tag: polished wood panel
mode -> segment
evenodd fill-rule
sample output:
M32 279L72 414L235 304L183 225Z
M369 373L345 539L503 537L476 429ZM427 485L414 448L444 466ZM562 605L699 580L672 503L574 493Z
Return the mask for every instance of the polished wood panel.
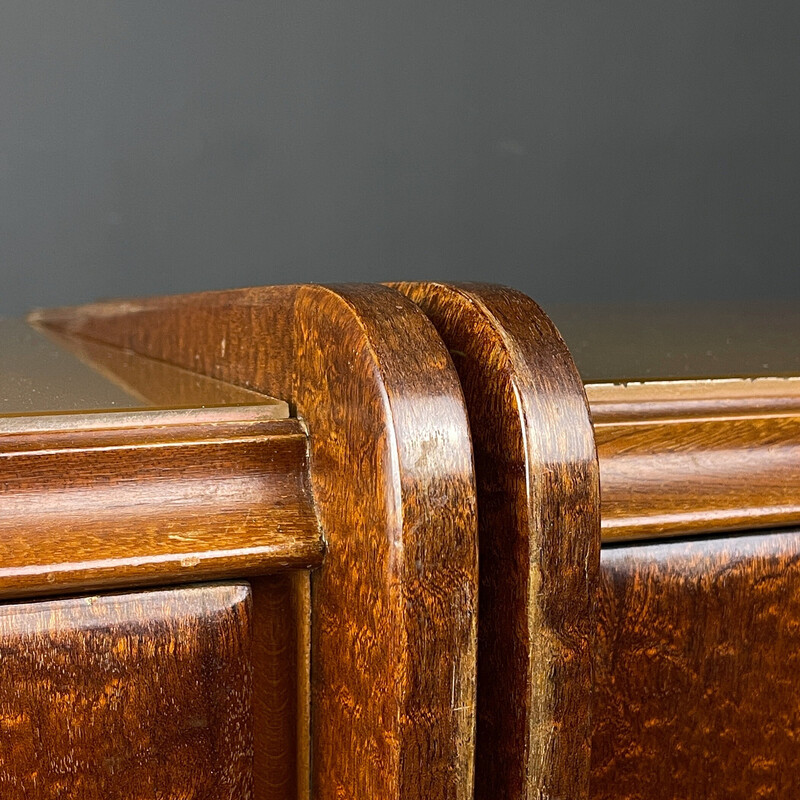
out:
M800 533L784 532L696 540L609 547L602 550L598 615L591 787L593 800L749 800L762 797L789 800L800 793L800 700L798 689L800 663Z
M477 573L476 504L468 425L461 390L447 351L424 314L401 294L387 287L360 286L329 288L306 286L247 290L111 304L47 313L39 321L61 332L119 347L290 401L311 431L311 481L328 549L322 569L314 577L312 601L312 780L314 796L321 798L369 797L437 800L471 798L473 778Z
M87 590L91 588L179 582L313 566L321 563L324 547L308 482L307 433L298 420L258 420L259 409L199 410L195 412L141 412L124 415L68 417L67 422L54 417L11 418L25 429L0 434L0 597Z
M745 409L737 409L731 400L717 410L710 409L704 414L673 407L675 416L658 415L659 409L648 419L639 403L628 417L619 412L611 419L600 416L594 423L601 470L603 534L604 541L743 530L800 524L800 407L756 410L745 396ZM666 399L655 402L660 406Z
M480 595L476 796L481 800L554 797L585 798L588 790L591 674L590 651L592 593L597 572L599 545L599 503L598 470L590 420L582 384L564 343L547 317L532 301L520 293L498 287L474 285L456 286L426 283L397 285L428 314L451 352L465 393L474 443L480 524Z
M89 597L0 606L0 790L3 800L49 800L60 797L103 800L137 797L204 798L246 800L252 796L252 768L250 632L251 622L249 588L243 583L131 594Z

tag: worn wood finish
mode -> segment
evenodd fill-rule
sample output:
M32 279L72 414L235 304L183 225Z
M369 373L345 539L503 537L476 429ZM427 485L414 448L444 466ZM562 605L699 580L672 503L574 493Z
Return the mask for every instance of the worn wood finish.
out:
M252 642L254 746L253 791L254 800L301 800L308 797L309 747L309 647L308 572L303 571L256 577L252 581L253 638ZM142 427L143 417L151 427L182 422L210 426L219 432L223 420L244 422L289 417L286 402L121 349L49 332L49 337L117 385L149 405L171 406L170 410L20 418L0 420L0 431L13 427L30 431L33 422L41 430L56 428L67 430L119 427ZM269 500L285 507L287 498L270 494ZM273 453L262 453L277 467L282 463ZM221 403L238 405L221 409Z
M647 417L639 403L627 418L619 411L611 418L599 416L594 423L601 470L603 535L604 541L743 530L800 524L800 407L756 410L745 396L745 409L738 410L731 400L717 410L699 414L673 406L674 416L658 414Z
M602 383L587 383L585 387L594 422L602 424L632 422L639 420L746 416L773 415L796 412L800 407L800 377L770 378L762 377L753 379L731 378L711 380L689 380L630 382L614 384Z
M328 548L323 567L314 578L312 605L312 779L315 798L471 798L473 774L477 574L476 507L468 425L459 382L447 352L429 321L413 303L391 288L362 286L330 288L307 286L246 290L94 306L45 314L39 322L62 332L125 349L291 401L311 430L311 480Z
M788 800L800 794L800 699L798 692L800 653L800 533L790 532L603 548L601 562L592 751L592 800L747 800L764 797Z
M480 597L476 798L586 798L589 772L589 738L591 595L597 571L599 543L598 471L590 420L581 382L559 333L537 305L520 293L496 287L475 285L399 284L399 288L425 310L450 350L465 392L473 437L480 518Z
M26 429L0 433L0 597L87 590L91 588L179 582L314 566L321 563L324 548L309 487L306 430L297 420L258 420L258 409L248 416L244 411L225 410L178 413L169 425L171 412L141 412L120 416L126 427L116 428L114 415L82 416L59 422L58 418L10 418Z
M100 597L90 597L0 606L0 795L6 800L97 799L175 797L208 800L246 800L252 796L250 617L249 589L244 583Z

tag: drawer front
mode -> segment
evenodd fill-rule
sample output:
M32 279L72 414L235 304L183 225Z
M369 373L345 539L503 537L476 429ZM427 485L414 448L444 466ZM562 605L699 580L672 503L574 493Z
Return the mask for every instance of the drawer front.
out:
M251 598L248 584L233 583L134 593L11 604L0 607L0 798L34 800L56 798L249 798L252 793L252 756Z
M598 607L595 673L592 793L593 800L719 800L762 798L797 798L800 794L800 699L797 692L800 663L800 533L787 531L740 536L629 545L603 549Z

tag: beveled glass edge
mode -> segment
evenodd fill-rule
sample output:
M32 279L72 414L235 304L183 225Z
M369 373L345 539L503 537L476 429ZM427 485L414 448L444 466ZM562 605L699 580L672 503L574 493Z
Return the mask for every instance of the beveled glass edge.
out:
M132 409L116 410L69 411L65 412L10 415L0 416L0 436L9 435L96 430L110 430L134 428L163 427L191 424L205 424L210 425L234 422L258 422L289 419L288 405L282 401L267 397L265 403L245 405L233 404Z

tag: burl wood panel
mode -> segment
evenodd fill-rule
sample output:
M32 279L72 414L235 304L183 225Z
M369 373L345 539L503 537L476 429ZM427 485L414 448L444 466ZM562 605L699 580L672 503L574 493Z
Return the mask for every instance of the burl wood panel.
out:
M790 800L800 794L800 533L783 532L713 539L609 547L602 550L598 613L591 793L593 800L744 800L771 798Z
M718 397L718 408L684 410L681 403L671 404L671 416L664 413L665 402L654 399L652 413L648 417L642 403L631 404L627 417L621 408L611 416L596 412L595 431L601 470L603 537L605 541L788 526L800 523L800 406L773 408L765 397L760 411L746 395L737 401Z
M179 417L178 424L151 423L118 428L95 425L44 429L30 433L0 434L0 596L5 597L143 584L185 582L314 566L321 563L324 547L309 487L306 430L297 420L222 419L219 412L199 411L193 424L191 414Z
M482 800L529 798L585 798L588 790L591 674L591 598L597 573L599 544L598 468L587 405L580 378L556 329L537 305L517 291L477 285L398 284L427 313L450 350L465 392L474 444L480 527L480 591L476 797Z
M447 351L426 316L397 290L378 286L318 287L297 285L109 304L48 313L39 321L62 332L116 346L290 401L310 430L312 488L328 548L322 568L314 577L312 605L312 789L317 798L423 798L427 800L471 798L473 777L477 576L477 528L475 492L468 423L459 381Z
M251 618L249 588L243 583L161 591L24 603L0 607L0 795L6 800L181 798L197 800L246 800L252 796L252 730L250 644Z

